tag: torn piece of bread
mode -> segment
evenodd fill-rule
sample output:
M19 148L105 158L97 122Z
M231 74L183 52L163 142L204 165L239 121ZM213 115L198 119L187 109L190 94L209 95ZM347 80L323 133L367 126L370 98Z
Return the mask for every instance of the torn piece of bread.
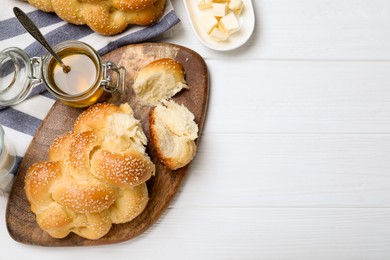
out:
M139 101L144 105L157 105L159 101L169 99L179 92L183 89L188 89L188 86L185 80L185 72L182 65L179 62L169 58L164 58L153 61L141 69L136 76L133 86L134 91Z
M101 139L103 147L115 152L123 152L130 148L137 150L142 153L145 153L145 147L147 143L147 139L142 129L140 121L134 117L134 113L131 107L126 103L117 106L113 104L105 103L99 103L89 108L80 115L77 119L74 126L74 130L79 132L92 131Z
M149 117L150 123L150 131L151 139L156 150L158 156L161 161L168 169L175 170L185 166L194 158L197 148L194 140L198 137L198 127L194 120L194 116L184 105L180 105L171 100L170 101L164 100L152 110Z

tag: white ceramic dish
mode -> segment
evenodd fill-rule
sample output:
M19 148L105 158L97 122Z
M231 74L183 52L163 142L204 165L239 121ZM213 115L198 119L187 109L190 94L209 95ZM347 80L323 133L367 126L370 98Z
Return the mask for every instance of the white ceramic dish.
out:
M183 0L191 25L198 39L206 46L212 49L219 51L227 51L235 49L239 47L248 41L253 32L255 24L255 18L252 0L243 0L244 6L243 10L239 18L240 26L240 30L229 36L228 40L222 42L218 42L211 39L209 35L203 30L201 22L201 17L203 10L199 10L197 4L197 0Z

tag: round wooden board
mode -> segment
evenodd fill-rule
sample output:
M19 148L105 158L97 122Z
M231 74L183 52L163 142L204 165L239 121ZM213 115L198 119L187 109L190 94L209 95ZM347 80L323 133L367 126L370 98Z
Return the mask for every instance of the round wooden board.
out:
M123 224L113 225L109 233L100 239L96 240L85 239L72 233L62 240L53 238L39 228L24 193L24 180L27 169L35 162L47 160L48 149L55 137L72 129L74 121L83 110L69 107L57 101L53 106L39 128L30 145L20 166L8 201L6 213L6 222L9 233L14 240L22 243L45 246L75 246L96 245L116 243L128 240L137 236L143 232L154 223L168 206L173 197L177 192L190 167L191 163L185 167L175 171L170 171L160 164L153 146L149 140L146 150L156 165L156 175L147 182L150 199L146 209L133 221ZM135 113L135 117L141 120L143 128L150 141L148 117L151 107L142 106L137 103L131 87L137 71L150 62L160 58L169 57L181 62L186 72L186 79L190 90L183 90L173 98L177 103L184 104L194 115L199 127L199 135L201 134L205 120L209 92L207 67L202 57L190 49L176 45L164 43L145 43L141 44L130 45L114 50L103 57L104 61L112 61L119 66L125 66L127 71L125 95L112 95L107 101L117 104L128 102L132 107ZM195 141L199 142L199 138Z

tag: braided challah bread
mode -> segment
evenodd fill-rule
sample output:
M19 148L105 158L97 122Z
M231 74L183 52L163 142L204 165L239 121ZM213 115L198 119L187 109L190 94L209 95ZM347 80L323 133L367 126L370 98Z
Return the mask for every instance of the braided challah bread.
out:
M49 160L35 163L28 169L25 179L25 193L33 211L36 215L36 219L39 226L53 237L62 238L73 232L88 239L98 239L107 234L113 224L131 221L143 211L149 200L147 187L145 182L155 173L155 166L145 151L147 139L138 120L134 118L132 110L128 104L123 104L118 107L112 104L103 103L92 106L82 113L77 119L74 125L74 129L56 138L49 149Z
M105 35L114 35L120 33L127 28L127 26L131 24L140 25L149 25L157 21L162 16L165 6L166 0L28 0L29 3L35 7L46 12L54 12L62 19L70 23L78 25L86 24L97 33Z

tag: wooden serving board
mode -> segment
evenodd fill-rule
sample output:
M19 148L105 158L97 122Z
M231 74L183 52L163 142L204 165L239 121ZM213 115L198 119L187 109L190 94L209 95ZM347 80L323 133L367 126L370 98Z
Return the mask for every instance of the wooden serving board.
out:
M156 165L156 174L147 183L150 199L146 208L139 216L132 221L124 224L113 225L109 233L100 239L96 240L85 239L72 233L62 240L53 238L39 228L24 192L24 180L27 169L35 162L47 160L49 147L55 137L72 129L74 121L84 109L79 109L68 107L57 101L53 106L39 128L21 164L9 197L6 213L6 220L8 231L12 238L22 243L45 246L79 246L108 244L126 241L139 235L154 223L168 206L170 202L179 189L181 184L189 169L190 164L185 167L175 171L170 171L160 164L152 143L148 142L147 151L152 160ZM117 104L128 102L132 107L135 113L135 117L141 120L143 128L150 141L148 117L151 107L142 106L137 103L131 86L137 71L150 62L160 58L169 57L181 62L186 72L186 79L190 90L184 90L177 94L173 99L177 102L185 105L194 115L199 127L199 135L201 134L205 120L209 92L207 67L202 57L192 50L181 46L163 43L146 43L126 46L112 51L103 57L104 61L112 61L119 66L126 66L126 87L124 95L115 95L108 97L107 101Z

